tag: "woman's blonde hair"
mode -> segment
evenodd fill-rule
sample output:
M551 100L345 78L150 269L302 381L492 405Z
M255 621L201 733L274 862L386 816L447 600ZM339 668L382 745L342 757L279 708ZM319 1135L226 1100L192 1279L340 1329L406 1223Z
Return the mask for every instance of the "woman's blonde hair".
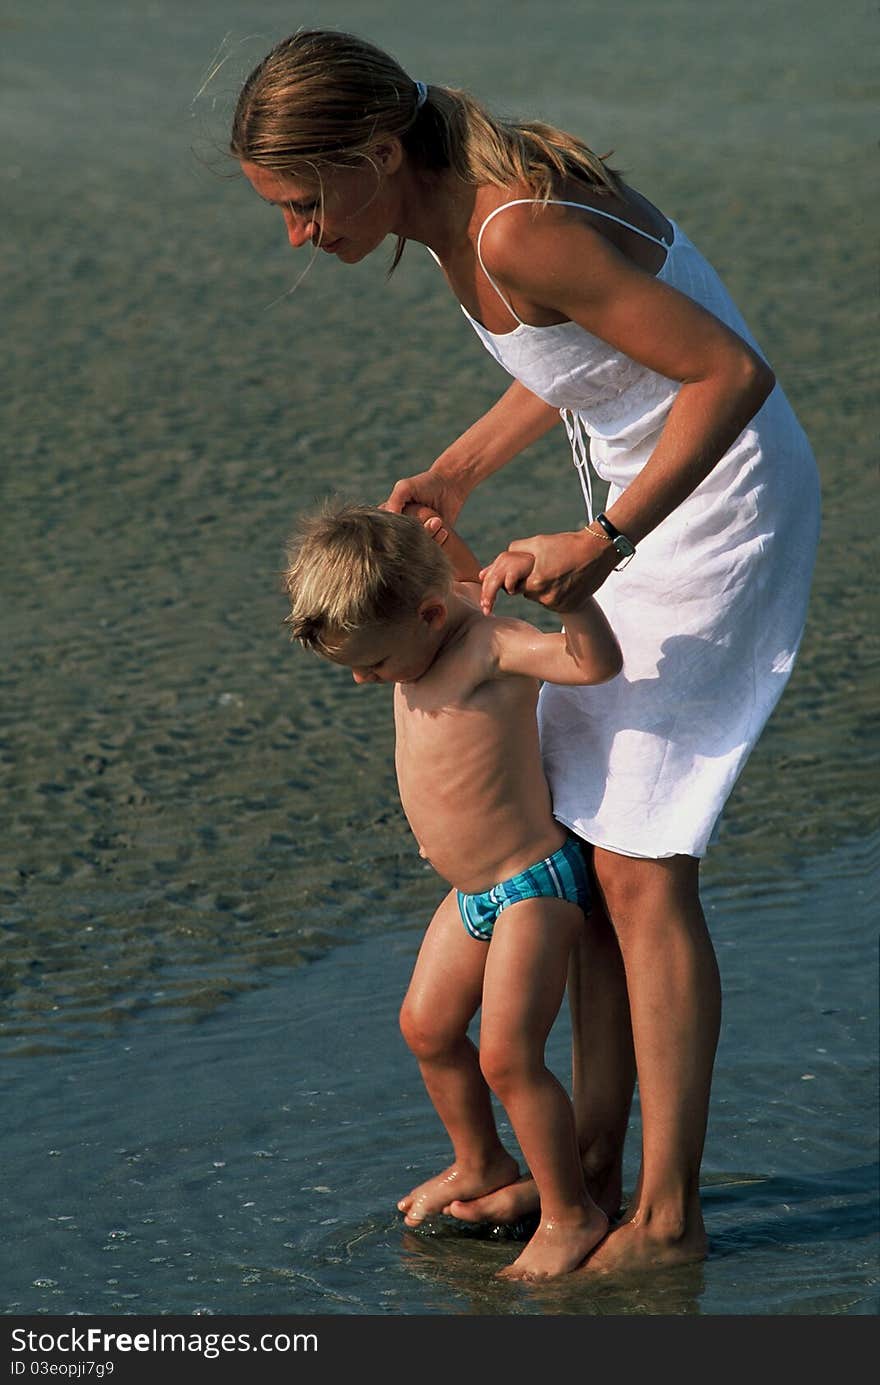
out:
M292 609L286 619L292 637L309 649L325 655L336 653L353 633L415 614L423 600L431 594L446 595L452 584L452 567L444 552L417 519L368 506L327 502L317 513L301 518L287 549L287 566L281 577Z
M546 201L568 177L585 181L595 192L613 194L620 191L620 175L576 137L542 121L516 122L500 119L464 90L431 84L423 92L391 55L354 35L332 31L303 29L279 42L249 75L240 93L233 118L230 151L237 158L290 177L318 177L324 169L372 161L371 150L385 138L398 137L415 167L427 171L452 170L465 184L506 186L523 183L538 200ZM405 239L399 236L392 271L402 256Z

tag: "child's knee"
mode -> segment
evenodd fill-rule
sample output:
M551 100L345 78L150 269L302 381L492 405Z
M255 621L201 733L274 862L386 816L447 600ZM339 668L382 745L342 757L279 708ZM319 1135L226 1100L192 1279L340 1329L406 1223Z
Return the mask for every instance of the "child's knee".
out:
M409 1049L417 1059L427 1061L438 1058L456 1041L458 1033L453 1034L449 1027L438 1020L436 1015L426 1013L425 1007L419 1005L407 997L404 1001L399 1014L400 1030Z
M522 1083L524 1077L532 1065L528 1054L521 1051L520 1046L502 1035L497 1041L481 1038L479 1058L481 1071L489 1087L503 1102L505 1093Z

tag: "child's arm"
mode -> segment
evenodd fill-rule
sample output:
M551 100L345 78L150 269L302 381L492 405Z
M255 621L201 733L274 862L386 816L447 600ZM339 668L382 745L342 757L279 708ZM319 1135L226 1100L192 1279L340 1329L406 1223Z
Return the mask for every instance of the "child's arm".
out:
M557 634L541 632L524 620L497 618L493 621L493 641L497 672L528 675L558 684L579 685L605 682L617 675L622 667L622 656L618 642L603 612L592 596L588 596L564 613L564 630ZM483 577L491 571L494 591L505 588L508 579L515 591L531 569L533 559L528 553L506 553L500 554L489 568L483 570Z
M444 523L440 515L429 507L416 503L408 503L402 512L419 520L431 535L442 547L452 563L455 582L480 583L480 563L463 539L449 526Z

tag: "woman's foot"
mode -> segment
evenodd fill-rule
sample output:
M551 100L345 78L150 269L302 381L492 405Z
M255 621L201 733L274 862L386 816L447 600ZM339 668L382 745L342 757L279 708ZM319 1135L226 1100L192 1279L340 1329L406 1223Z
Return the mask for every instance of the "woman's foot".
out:
M608 1230L608 1219L597 1206L585 1211L583 1220L573 1223L561 1223L550 1220L542 1222L517 1260L497 1274L499 1278L533 1280L559 1277L577 1269L605 1236Z
M496 1190L512 1183L519 1174L518 1166L510 1155L504 1153L494 1161L486 1165L465 1169L455 1163L441 1173L421 1184L398 1202L397 1207L403 1214L407 1225L416 1226L426 1219L444 1213L449 1214L453 1203L466 1206L482 1201Z
M582 1267L584 1273L616 1275L683 1265L703 1261L708 1254L708 1241L701 1216L694 1216L687 1224L664 1227L652 1219L646 1219L637 1212L610 1233Z

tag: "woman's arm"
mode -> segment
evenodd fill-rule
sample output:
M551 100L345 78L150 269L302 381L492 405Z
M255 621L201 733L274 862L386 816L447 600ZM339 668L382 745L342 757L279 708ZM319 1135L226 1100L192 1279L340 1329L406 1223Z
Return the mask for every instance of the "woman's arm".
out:
M540 399L519 382L514 382L493 407L438 456L428 471L397 481L383 507L399 513L409 503L421 503L437 511L447 523L453 524L468 496L475 487L547 432L560 419L559 410Z
M636 544L661 523L707 476L763 404L776 382L771 370L743 339L683 294L636 267L579 216L572 217L564 208L548 207L536 218L530 208L514 207L490 223L482 242L484 262L521 315L552 312L574 321L636 361L681 385L653 454L608 513L609 519ZM617 557L600 535L584 529L574 534L519 540L536 562L523 589L525 595L548 599L556 579L577 569L583 586L594 591L613 568Z

